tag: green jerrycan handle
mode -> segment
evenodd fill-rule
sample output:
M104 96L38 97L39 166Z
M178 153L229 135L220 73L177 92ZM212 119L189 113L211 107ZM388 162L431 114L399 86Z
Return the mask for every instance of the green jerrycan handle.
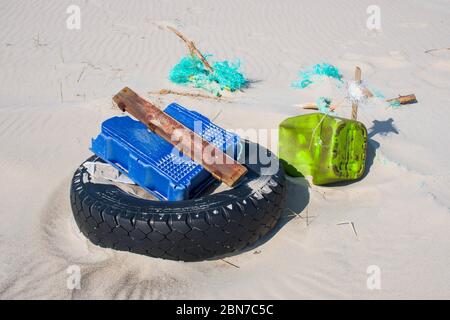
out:
M323 185L335 182L359 179L365 171L365 166L367 143L367 128L360 122L319 113L310 114L292 117L285 120L279 125L279 156L287 174L293 176L312 176L313 184Z

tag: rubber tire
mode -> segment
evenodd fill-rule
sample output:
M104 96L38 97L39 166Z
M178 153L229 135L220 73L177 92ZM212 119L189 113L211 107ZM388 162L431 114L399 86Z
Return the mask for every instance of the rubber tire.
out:
M168 201L154 201L138 198L128 194L116 186L91 183L89 174L84 166L80 165L73 176L70 193L71 205L75 220L81 232L93 243L102 247L132 252L165 259L189 261L198 261L221 256L241 249L255 242L274 228L283 210L286 195L284 170L280 164L274 175L261 175L258 166L247 165L249 172L246 176L246 180L236 187L216 194L207 195L196 199L172 202ZM92 161L98 157L93 156L86 161Z

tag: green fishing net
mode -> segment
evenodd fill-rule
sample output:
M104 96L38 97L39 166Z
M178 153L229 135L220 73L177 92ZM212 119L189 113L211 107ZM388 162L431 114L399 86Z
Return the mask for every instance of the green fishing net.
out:
M201 88L219 96L222 90L227 90L232 92L241 88L246 85L247 81L241 72L239 72L240 64L239 62L231 63L227 61L215 62L212 65L214 72L209 72L200 59L189 55L182 58L173 68L170 73L169 78L173 83L185 85L190 84L197 88ZM205 57L209 58L210 56Z
M292 87L303 89L316 82L326 77L333 78L341 82L342 82L342 76L339 71L336 67L330 64L326 63L320 63L322 64L317 64L310 67L304 69L299 72L298 77L299 75L299 80L292 83Z

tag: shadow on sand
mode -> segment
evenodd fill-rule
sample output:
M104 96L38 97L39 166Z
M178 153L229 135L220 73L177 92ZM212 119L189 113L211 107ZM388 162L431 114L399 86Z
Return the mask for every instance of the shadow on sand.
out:
M246 252L255 250L259 246L270 240L274 236L291 220L295 218L307 207L310 198L309 193L309 182L304 178L286 178L285 182L286 194L286 199L283 207L281 216L276 226L260 239L253 244L239 251L235 252L219 257L221 258L231 257ZM265 171L262 171L270 166L261 164L261 162L265 163L268 161L260 161L259 159L257 164L249 164L247 158L245 162L248 169L247 177L252 178L254 174L259 175ZM270 157L270 163L278 163L279 167L281 164L278 158L267 149L257 144L258 152L258 160L262 152L266 159ZM247 143L246 148L251 146L255 147L256 144L252 143ZM254 152L246 150L245 154L254 154ZM241 158L240 162L244 162Z

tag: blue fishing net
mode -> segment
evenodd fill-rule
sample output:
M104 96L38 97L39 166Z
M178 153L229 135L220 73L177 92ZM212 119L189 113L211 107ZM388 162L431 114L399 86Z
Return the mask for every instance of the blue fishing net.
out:
M292 87L303 89L316 82L323 79L325 77L333 78L341 82L342 82L342 76L339 71L336 67L330 64L325 63L321 63L307 68L300 71L298 75L299 76L299 80L292 83Z
M320 112L324 114L329 114L333 112L334 111L330 110L331 103L331 99L324 97L319 97L316 102L319 112Z
M385 95L379 90L377 89L373 89L371 90L375 97L381 100L385 100L386 99ZM400 101L396 100L392 100L392 101L387 102L388 106L392 107L393 108L397 108L401 107L401 105Z
M393 108L398 108L402 106L399 100L392 100L394 101L390 101L389 100L388 105Z
M215 62L212 65L214 72L210 72L205 67L199 58L191 56L184 56L173 68L170 73L169 78L173 83L185 85L190 84L197 88L202 88L216 95L220 95L221 90L227 90L232 92L241 88L246 85L247 81L241 72L239 72L240 64L239 62L231 63L227 61ZM210 56L206 56L208 59Z

